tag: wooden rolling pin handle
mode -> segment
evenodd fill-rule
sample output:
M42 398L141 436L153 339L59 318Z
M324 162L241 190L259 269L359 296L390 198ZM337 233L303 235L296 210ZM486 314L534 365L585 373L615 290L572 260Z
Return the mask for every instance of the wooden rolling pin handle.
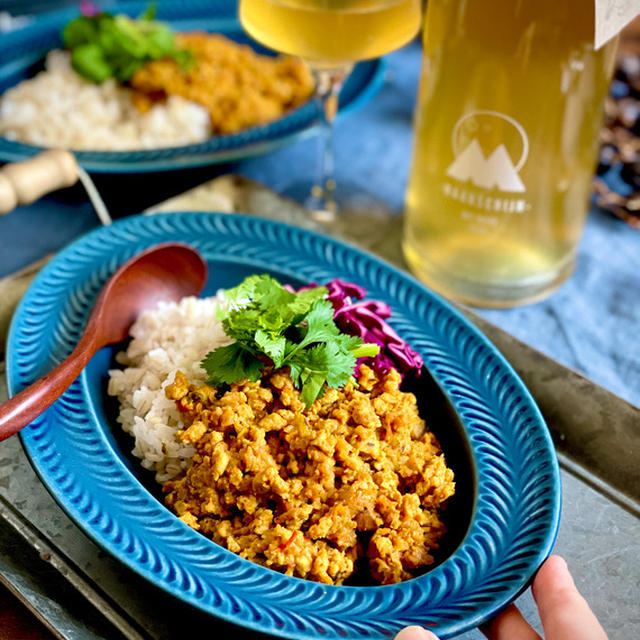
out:
M78 180L78 166L74 155L68 151L56 149L44 151L29 159L24 161L7 164L0 169L0 214L8 213L17 206L31 203L48 193L66 187L72 186Z

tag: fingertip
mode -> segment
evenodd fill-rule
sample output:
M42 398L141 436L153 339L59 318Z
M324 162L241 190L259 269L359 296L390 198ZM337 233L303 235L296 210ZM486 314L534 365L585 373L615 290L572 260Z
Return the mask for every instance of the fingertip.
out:
M412 625L403 629L396 635L394 640L438 640L437 636L428 630L416 625Z
M516 606L512 603L502 610L492 619L481 625L478 629L490 640L503 640L507 639L532 640L540 640L539 636L531 627L524 618Z
M568 571L568 565L565 559L561 556L555 554L551 554L547 559L544 564L558 570L564 570Z
M550 556L540 568L532 586L532 592L538 608L540 617L547 638L580 638L580 640L607 640L607 635L586 601L577 588L566 562L560 556Z
M534 580L532 587L532 592L535 599L538 600L537 594L545 591L561 589L567 587L575 590L575 585L566 561L561 556L555 555L551 555L545 561L540 568Z

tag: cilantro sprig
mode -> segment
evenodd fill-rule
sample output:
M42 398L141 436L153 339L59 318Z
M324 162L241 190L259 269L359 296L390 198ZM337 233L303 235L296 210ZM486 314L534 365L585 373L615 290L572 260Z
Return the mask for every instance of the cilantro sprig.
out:
M168 25L154 20L155 8L151 7L137 19L101 12L91 16L81 16L69 22L63 30L63 39L66 48L70 50L72 67L78 74L95 83L100 83L111 77L122 83L128 81L138 69L150 61L165 58L172 58L185 68L192 64L194 58L189 51L179 47L175 40L174 33Z
M211 351L200 364L208 374L208 383L214 386L246 379L257 381L267 366L278 368L288 365L294 385L301 390L301 399L307 407L323 395L326 387L340 388L353 378L357 358L377 356L379 349L377 345L363 343L361 338L342 333L333 320L333 306L325 298L328 290L323 287L309 288L296 293L287 290L275 279L267 275L254 275L247 278L237 287L224 291L226 309L218 309L225 333L236 342Z

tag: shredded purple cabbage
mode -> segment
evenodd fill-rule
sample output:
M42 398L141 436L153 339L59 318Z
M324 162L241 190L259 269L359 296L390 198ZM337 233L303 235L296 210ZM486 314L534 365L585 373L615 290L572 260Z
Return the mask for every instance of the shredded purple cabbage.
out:
M386 303L375 300L363 300L367 290L353 283L335 279L325 285L328 291L327 299L331 302L334 308L334 320L341 330L352 335L360 336L364 342L380 345L380 351L370 364L376 372L383 373L394 367L402 374L415 370L416 375L420 375L423 362L421 356L410 347L392 328L385 320L391 316L391 309ZM364 360L372 360L369 358L358 361L357 366ZM354 298L361 301L354 303Z

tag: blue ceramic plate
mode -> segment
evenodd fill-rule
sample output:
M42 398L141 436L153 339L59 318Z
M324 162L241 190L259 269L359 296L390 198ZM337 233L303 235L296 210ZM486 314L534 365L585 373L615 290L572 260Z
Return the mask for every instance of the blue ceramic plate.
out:
M172 170L231 161L268 152L312 133L318 120L317 108L313 100L309 102L270 124L248 129L233 135L215 136L200 144L143 151L107 152L79 151L75 154L80 164L89 172L128 173ZM78 10L74 8L44 14L23 28L3 35L0 39L0 94L41 69L43 60L49 50L61 46L60 32L67 22L78 15ZM251 45L260 53L270 53L244 33L237 17L237 0L181 0L157 2L157 19L169 22L176 31L203 30L220 33L236 41ZM384 64L380 59L357 64L341 92L338 118L356 109L368 101L384 84ZM23 160L40 151L41 147L10 141L0 136L0 160L9 161ZM149 4L148 0L141 2L111 2L106 8L112 13L124 13L137 17Z
M70 352L77 341L97 293L112 272L129 257L156 243L177 239L195 246L209 262L210 278L204 295L234 284L248 274L266 272L295 285L337 277L362 284L371 296L391 304L394 329L422 354L428 371L413 385L429 424L441 441L448 461L456 473L457 492L445 512L449 531L436 566L421 576L397 585L368 587L328 586L286 576L244 560L203 537L176 518L156 497L157 491L127 452L132 443L119 432L103 388L114 349L102 349L59 401L21 433L25 449L45 485L78 526L107 551L159 587L193 605L222 618L256 630L298 639L389 637L407 624L423 624L447 638L480 624L519 594L549 552L557 531L560 508L559 469L550 436L537 407L519 378L488 340L450 306L407 275L376 258L327 237L285 225L243 215L187 213L128 218L84 236L59 254L36 278L14 315L8 342L8 384L13 395L53 367Z

